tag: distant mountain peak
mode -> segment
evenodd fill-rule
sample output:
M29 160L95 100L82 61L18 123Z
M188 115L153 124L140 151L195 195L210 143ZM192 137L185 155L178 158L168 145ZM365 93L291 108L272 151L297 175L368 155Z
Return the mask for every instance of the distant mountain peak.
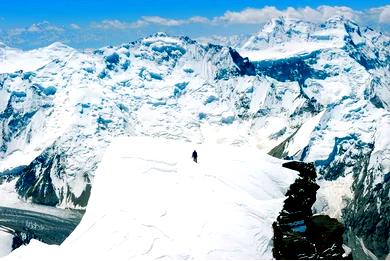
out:
M294 28L298 25L306 27L310 27L315 25L314 24L310 22L304 20L283 16L279 16L281 17L273 18L263 26L262 31L265 32L270 32L276 29L284 28L285 29Z
M58 42L54 42L46 47L46 48L51 49L73 49L73 48L61 42L57 41Z
M148 38L153 37L171 37L165 32L160 31L160 32L155 33L149 36Z
M337 24L353 24L357 26L358 25L354 20L343 15L335 15L326 20L325 24L332 24L330 23Z
M0 42L0 48L5 48L9 46L6 45L2 42Z

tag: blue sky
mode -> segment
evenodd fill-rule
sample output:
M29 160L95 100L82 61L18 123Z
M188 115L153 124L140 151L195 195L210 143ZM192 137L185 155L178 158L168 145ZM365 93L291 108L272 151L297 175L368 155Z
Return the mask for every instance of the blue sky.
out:
M291 16L315 22L322 22L334 14L344 15L363 25L369 25L384 32L388 32L390 21L390 2L381 0L371 1L351 0L339 1L312 1L272 0L268 1L250 0L200 0L194 1L162 0L154 1L150 0L134 1L116 0L104 1L100 0L94 1L89 0L21 1L0 0L0 41L11 46L28 49L46 45L54 41L61 41L77 48L97 47L131 41L157 31L164 31L177 35L187 35L191 37L205 37L216 35L250 34L259 30L262 24L274 16Z

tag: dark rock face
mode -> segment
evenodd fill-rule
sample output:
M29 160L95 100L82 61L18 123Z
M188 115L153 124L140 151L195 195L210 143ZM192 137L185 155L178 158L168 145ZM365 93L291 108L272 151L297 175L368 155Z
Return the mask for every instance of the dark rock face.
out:
M250 62L248 58L245 58L241 57L239 53L235 50L231 48L229 48L229 51L234 63L237 65L239 75L247 75L251 76L256 75L256 73L254 65Z
M316 51L306 55L299 56L288 58L274 60L270 60L255 62L255 66L257 74L263 74L282 82L289 81L297 81L303 87L305 80L309 78L318 79L324 79L329 76L325 71L316 70L309 66L312 64L315 64L317 59L320 52Z
M319 169L319 174L327 180L334 180L343 174L346 168L352 168L354 181L352 185L353 197L342 211L342 216L344 224L350 231L344 234L345 242L348 246L354 246L353 255L354 259L359 259L372 258L365 254L360 244L359 239L361 239L367 249L371 251L378 259L385 259L390 250L390 214L390 204L389 199L390 187L390 183L385 173L382 183L374 184L378 174L373 169L369 169L371 154L374 148L375 144L364 143L355 135L349 135L341 138L335 138L335 142L333 150L328 159L321 161L316 161L316 164Z
M53 172L61 171L61 169L57 167L62 165L60 163L61 159L59 155L51 157L48 150L41 155L36 158L29 166L25 167L22 171L19 179L16 184L16 187L19 194L26 198L31 198L33 203L44 204L44 205L55 206L60 202L55 192L54 187L52 183L51 174ZM37 173L42 173L42 177L37 176Z
M314 164L292 161L283 164L283 167L298 171L300 176L290 188L286 195L288 197L285 201L283 209L273 226L274 232L274 241L273 254L276 259L344 259L344 251L342 247L343 240L344 226L335 219L322 215L312 216L312 212L311 208L316 200L316 191L320 188L316 183L316 173Z
M14 237L12 243L12 251L24 245L28 245L30 243L31 239L35 239L39 240L38 238L34 237L34 235L29 233L21 232L15 232Z
M390 181L387 179L388 175L384 176L383 182L379 183L375 186L372 185L374 181L375 176L364 168L362 172L354 174L355 179L352 187L354 191L354 198L343 211L343 218L347 226L350 230L346 237L347 245L355 245L360 248L359 238L363 240L365 247L371 251L378 259L385 259L390 250L390 204L389 200L390 186ZM354 258L359 259L365 258L365 253L361 251L363 255L354 254ZM365 187L375 187L366 193L365 191ZM368 157L364 157L362 161L368 161Z
M18 181L16 183L16 188L19 195L26 199L30 199L33 203L51 206L56 206L63 201L72 202L75 206L86 207L91 193L91 181L88 175L84 173L83 177L85 184L86 182L85 188L81 194L77 196L73 194L70 187L68 186L61 189L56 188L54 184L55 180L62 180L68 177L65 171L67 157L56 144L54 144L46 149L27 166L22 166L0 174L0 180L1 182L1 177L7 175L13 178L18 177Z

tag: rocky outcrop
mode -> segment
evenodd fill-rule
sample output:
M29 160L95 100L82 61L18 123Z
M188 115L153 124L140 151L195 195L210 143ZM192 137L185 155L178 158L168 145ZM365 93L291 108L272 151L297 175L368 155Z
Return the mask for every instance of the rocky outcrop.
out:
M273 254L276 259L344 259L343 240L344 226L336 220L324 215L319 215L313 216L311 208L316 200L316 191L320 188L316 183L316 173L314 164L293 161L282 164L285 167L299 172L299 178L291 185L289 190L286 195L288 197L285 201L283 209L273 225L274 233L274 241Z
M61 163L60 165L61 158L58 154L53 157L50 157L48 152L46 152L36 158L31 164L20 171L20 177L16 184L16 189L20 195L26 198L31 198L32 202L35 203L53 206L57 205L59 202L58 196L56 194L52 182L52 172L61 172ZM36 174L40 172L44 175L40 177Z

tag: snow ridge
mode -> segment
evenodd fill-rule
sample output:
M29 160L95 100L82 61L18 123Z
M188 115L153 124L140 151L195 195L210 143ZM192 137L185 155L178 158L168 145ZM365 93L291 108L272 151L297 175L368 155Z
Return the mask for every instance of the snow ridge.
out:
M59 256L64 259L75 258L156 259L160 258L183 259L271 259L272 224L282 206L285 192L297 176L295 171L282 168L282 161L271 157L253 148L237 148L229 146L210 144L195 144L178 141L153 138L117 138L109 146L97 171L97 175L87 211L80 224L67 240L60 246L54 249L49 246L33 244L15 251L9 256L8 261L24 256L28 251L30 258L38 257L42 260L48 260L54 256ZM199 154L199 164L194 163L191 158L192 148L196 148Z

